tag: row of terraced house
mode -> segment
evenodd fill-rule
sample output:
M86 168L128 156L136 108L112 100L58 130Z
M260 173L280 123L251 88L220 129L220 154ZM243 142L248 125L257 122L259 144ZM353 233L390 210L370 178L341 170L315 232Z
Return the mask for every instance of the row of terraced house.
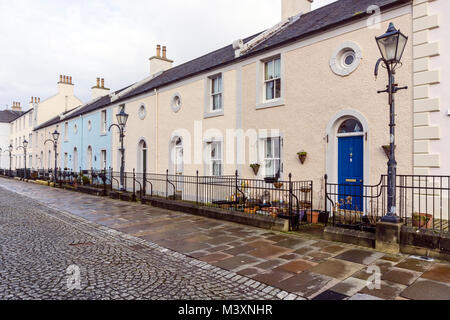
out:
M70 76L60 76L57 95L41 101L33 97L26 112L21 111L19 102L14 104L13 110L2 111L5 127L0 147L14 146L11 169L27 167L36 170L53 168L55 155L52 145L45 142L56 129L60 134L57 153L57 167L73 170L120 168L121 156L118 131L110 125L117 123L116 116L123 109L129 116L125 129L124 146L125 172L135 170L140 173L165 173L167 169L171 174L216 176L233 175L237 169L240 176L260 179L272 175L286 181L290 172L294 179L313 180L315 204L322 205L324 194L324 174L333 182L356 180L365 184L376 184L386 172L387 159L383 146L390 144L387 95L376 92L385 89L388 80L386 73L381 71L376 79L373 71L380 54L375 37L383 34L391 22L409 38L402 60L404 65L396 73L397 83L410 89L397 93L396 129L398 172L407 175L448 175L450 171L450 90L450 72L445 72L450 66L450 38L446 35L450 29L450 3L445 0L340 0L311 12L311 0L282 0L282 22L258 34L238 40L227 46L183 64L174 66L166 47L157 46L155 55L149 59L149 77L119 90L109 90L101 78L94 82L91 101L83 104L74 94L74 82ZM25 139L29 142L27 160L19 147ZM0 164L3 169L9 167L9 159L4 152ZM253 171L251 164L259 165L259 171ZM301 162L298 155L307 156Z

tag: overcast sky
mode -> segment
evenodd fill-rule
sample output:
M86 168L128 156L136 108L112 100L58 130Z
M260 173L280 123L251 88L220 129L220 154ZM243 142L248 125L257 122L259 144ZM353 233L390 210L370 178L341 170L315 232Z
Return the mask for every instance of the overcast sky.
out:
M26 110L31 96L39 97L44 99L56 93L56 85L60 74L72 76L75 87L75 95L85 102L89 102L91 94L90 89L94 84L97 77L105 78L105 85L114 91L149 76L149 57L154 55L156 44L167 45L168 57L179 64L230 44L235 40L257 33L277 23L280 19L281 4L280 0L137 0L73 0L69 1L51 0L0 0L0 109L11 106L13 101L19 101ZM313 9L335 1L336 0L315 0Z

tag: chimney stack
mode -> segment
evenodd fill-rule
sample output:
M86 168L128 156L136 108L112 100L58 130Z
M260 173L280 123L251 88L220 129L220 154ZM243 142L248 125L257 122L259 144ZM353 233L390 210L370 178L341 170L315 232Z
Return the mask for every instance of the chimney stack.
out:
M282 0L282 9L281 7L282 21L283 21L293 16L295 16L301 13L305 14L311 11L311 5L313 2L313 0Z
M58 92L67 96L69 96L73 95L74 90L71 76L61 75L60 76L60 80L57 85L58 85Z
M109 88L105 88L105 83L104 78L102 78L98 77L96 80L96 86L94 86L90 89L92 89L92 100L94 100L100 97L102 97L107 95L110 93L110 89Z
M171 68L172 68L173 61L167 58L167 47L165 46L162 47L162 57L161 54L161 45L157 45L156 50L156 55L150 58L150 76L154 76L159 73L167 70Z
M21 111L21 109L20 102L13 102L13 105L11 109L13 111Z
M157 57L161 57L161 45L157 45L156 56Z

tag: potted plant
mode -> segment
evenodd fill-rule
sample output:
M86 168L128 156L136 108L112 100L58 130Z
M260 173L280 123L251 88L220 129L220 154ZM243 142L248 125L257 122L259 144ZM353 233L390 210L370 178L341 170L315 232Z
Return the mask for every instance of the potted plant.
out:
M250 166L252 169L255 175L257 175L259 171L260 165L261 164L253 163L255 164L251 164Z
M277 182L273 183L273 184L276 189L280 189L283 185L284 184L280 182Z
M81 177L83 185L89 185L90 183L90 179L86 176L82 175L84 176Z
M414 213L413 215L412 224L413 222L413 227L429 229L431 229L433 225L433 216L429 214L423 213Z
M387 157L389 157L390 153L390 145L383 145L382 147ZM396 150L396 145L395 148Z
M302 164L304 164L306 160L307 156L307 152L303 151L297 153L299 159Z
M307 217L307 222L313 224L317 224L318 222L320 212L318 211L311 211L308 213L306 213Z

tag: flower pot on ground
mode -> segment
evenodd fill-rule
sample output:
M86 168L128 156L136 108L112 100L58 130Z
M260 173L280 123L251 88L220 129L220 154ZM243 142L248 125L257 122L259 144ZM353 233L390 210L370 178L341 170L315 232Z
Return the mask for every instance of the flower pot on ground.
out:
M429 229L431 229L433 225L433 216L429 214L423 213L414 213L412 223L413 223L413 227Z
M251 164L250 166L252 169L255 175L257 175L259 171L260 165L258 164Z
M306 160L307 156L307 152L301 151L303 152L298 152L297 154L299 159L302 164L304 164Z
M316 224L318 223L319 213L320 215L319 211L311 211L306 213L307 217L307 222L312 224Z

